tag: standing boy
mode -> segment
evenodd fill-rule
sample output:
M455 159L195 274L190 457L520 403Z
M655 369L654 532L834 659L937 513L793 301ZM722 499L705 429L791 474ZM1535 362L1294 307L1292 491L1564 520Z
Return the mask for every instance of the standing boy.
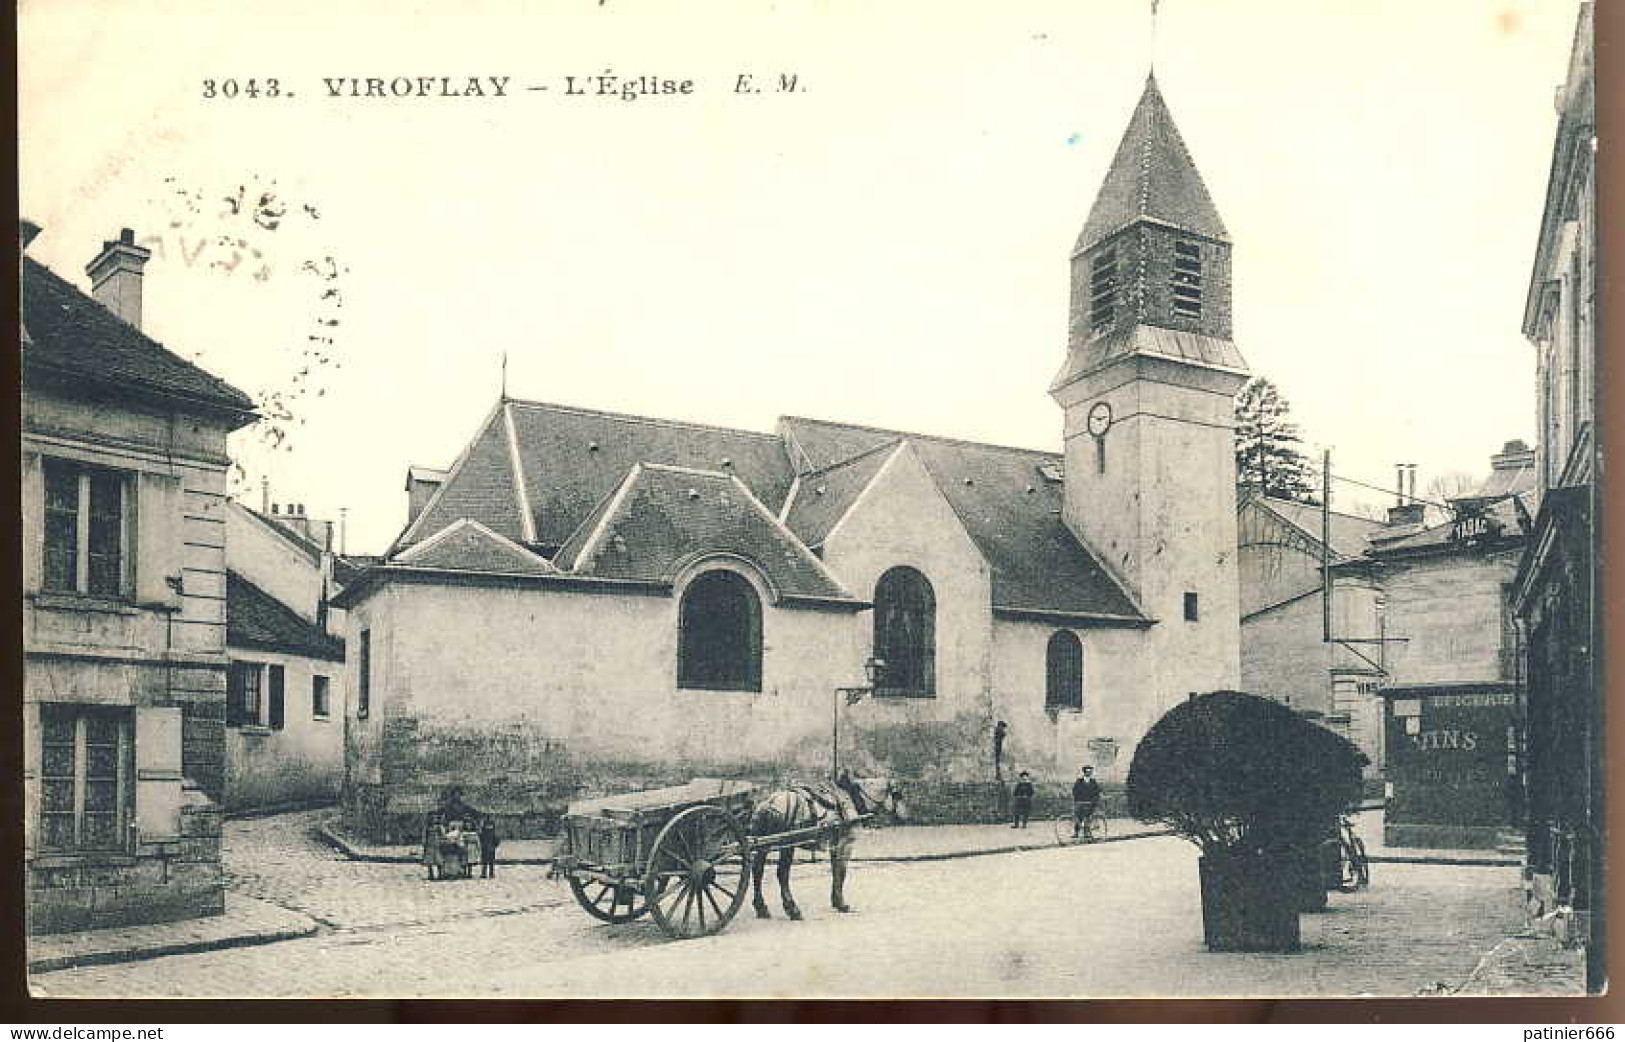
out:
M1027 828L1031 812L1035 790L1028 771L1022 771L1012 793L1014 818L1012 828Z
M483 818L478 833L481 857L481 878L493 878L498 844L498 838L494 818L488 815Z

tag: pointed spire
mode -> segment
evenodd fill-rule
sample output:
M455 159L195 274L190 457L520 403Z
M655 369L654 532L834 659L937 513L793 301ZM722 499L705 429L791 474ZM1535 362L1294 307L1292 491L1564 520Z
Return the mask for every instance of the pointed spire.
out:
M1228 234L1183 141L1157 85L1154 72L1149 77L1075 247L1083 251L1135 221L1145 219L1167 224L1199 235L1228 242Z

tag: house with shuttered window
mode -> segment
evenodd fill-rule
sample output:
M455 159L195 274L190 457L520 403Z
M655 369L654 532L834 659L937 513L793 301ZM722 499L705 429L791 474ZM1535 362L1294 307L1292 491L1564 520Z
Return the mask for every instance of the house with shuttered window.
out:
M34 934L219 914L225 908L219 841L225 778L227 435L256 419L250 398L141 333L141 271L149 255L127 230L104 245L87 267L90 295L26 255L21 266L21 468L24 799L28 930ZM40 229L24 220L19 233L24 250Z
M226 807L232 811L306 806L337 801L342 777L344 718L344 641L336 635L343 627L343 612L330 607L344 567L329 546L331 526L289 525L282 518L304 522L303 514L266 513L235 501L227 504L227 649L231 661L227 678L226 725Z

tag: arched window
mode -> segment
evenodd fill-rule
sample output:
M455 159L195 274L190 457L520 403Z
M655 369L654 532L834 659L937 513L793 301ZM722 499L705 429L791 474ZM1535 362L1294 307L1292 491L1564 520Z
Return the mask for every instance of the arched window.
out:
M874 597L874 654L885 663L878 687L881 694L930 697L935 691L934 644L935 601L931 585L921 573L909 567L896 567L883 574L877 582Z
M1046 657L1046 708L1083 709L1083 651L1080 639L1071 631L1061 630L1054 633L1048 643Z
M760 601L752 584L741 575L724 569L702 573L690 582L681 599L679 614L678 687L687 688L760 691L761 685L762 638Z

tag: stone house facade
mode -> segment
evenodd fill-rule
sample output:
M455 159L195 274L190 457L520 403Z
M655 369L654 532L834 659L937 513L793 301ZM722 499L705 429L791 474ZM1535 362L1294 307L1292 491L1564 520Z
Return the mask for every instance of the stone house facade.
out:
M1588 984L1595 989L1605 980L1601 906L1606 856L1606 686L1603 673L1602 573L1598 533L1604 520L1600 492L1603 413L1598 409L1596 311L1598 218L1595 183L1596 125L1592 2L1581 3L1566 78L1556 94L1557 120L1548 179L1521 329L1536 350L1538 517L1515 581L1515 603L1525 647L1525 707L1528 735L1524 769L1530 909L1537 918L1587 946Z
M410 521L383 561L362 573L335 602L348 612L349 683L345 805L351 827L373 835L410 835L446 786L520 830L542 829L568 798L712 775L815 778L839 767L900 779L920 820L966 820L998 814L1000 786L1013 770L1030 769L1057 799L1082 763L1093 763L1109 788L1122 782L1139 736L1171 706L1196 691L1236 687L1239 680L1232 399L1247 370L1230 336L1229 239L1154 81L1148 81L1072 255L1072 322L1065 358L1049 393L1062 410L1062 451L1038 451L791 416L769 434L502 398L450 468L409 470ZM837 689L863 685L867 666L878 673L872 696L849 706Z
M1422 503L1411 503L1391 509L1391 524L1372 536L1371 569L1382 590L1387 679L1384 683L1386 774L1391 789L1384 836L1391 846L1494 847L1506 842L1520 810L1516 786L1523 723L1517 697L1517 634L1513 612L1513 580L1532 525L1534 456L1516 441L1492 459L1492 474L1474 495L1453 499L1451 520L1431 526L1424 524Z
M21 274L21 449L24 810L28 929L34 934L217 914L224 909L220 857L221 809L225 786L226 586L225 538L227 434L253 421L253 404L244 394L177 356L140 333L142 268L148 256L128 230L105 246L88 267L93 297L24 255ZM39 229L21 222L24 249Z
M342 782L346 694L342 612L329 607L338 588L336 555L275 515L265 514L234 501L227 505L227 639L229 659L226 716L227 765L226 806L231 811L314 805L338 801ZM325 536L331 529L319 526L317 533Z

